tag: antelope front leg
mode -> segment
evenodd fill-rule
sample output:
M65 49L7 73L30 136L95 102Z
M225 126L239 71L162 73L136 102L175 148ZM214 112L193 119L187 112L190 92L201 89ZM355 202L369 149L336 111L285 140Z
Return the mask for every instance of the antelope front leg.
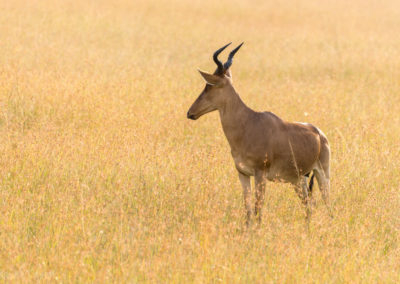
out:
M255 194L256 198L255 207L255 215L258 219L258 223L261 224L261 215L262 207L264 202L265 194L265 185L266 181L264 172L262 171L257 171L255 174Z
M239 177L243 190L243 194L245 207L247 215L246 218L246 226L249 227L251 219L252 210L251 209L251 188L250 177L243 174L239 172Z

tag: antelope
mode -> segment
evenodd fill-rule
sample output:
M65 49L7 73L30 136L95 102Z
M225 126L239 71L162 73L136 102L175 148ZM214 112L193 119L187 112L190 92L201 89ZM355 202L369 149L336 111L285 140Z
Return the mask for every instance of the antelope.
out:
M328 139L321 130L309 123L289 122L283 120L272 112L257 112L246 106L233 86L230 67L234 56L243 44L241 44L231 51L226 62L222 64L218 58L219 55L230 43L215 51L212 58L218 67L213 74L198 70L207 84L186 114L188 119L195 120L207 113L218 110L223 130L230 146L231 152L243 191L244 204L246 212L246 224L248 228L252 218L251 189L250 177L254 176L255 182L255 198L254 215L261 224L261 212L264 201L266 180L291 183L306 209L306 219L309 223L312 211L312 191L314 175L316 177L322 197L330 215L332 218L331 208L329 204L330 175L329 171L330 149Z

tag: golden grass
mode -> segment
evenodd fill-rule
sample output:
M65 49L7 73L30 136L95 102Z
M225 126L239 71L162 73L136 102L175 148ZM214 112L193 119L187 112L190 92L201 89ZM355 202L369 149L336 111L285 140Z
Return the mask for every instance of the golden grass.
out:
M264 283L268 282L367 283L375 282L398 283L400 279L400 169L400 5L398 1L313 1L182 1L77 1L2 1L0 8L0 282L87 282ZM246 43L236 56L233 68L235 87L249 106L257 110L271 110L286 120L307 121L319 126L329 137L332 149L331 193L335 217L331 221L316 190L317 204L308 235L305 229L304 210L290 185L268 183L262 227L246 232L241 188L217 114L209 114L194 122L186 119L186 111L205 85L195 68L213 71L212 52L229 41Z

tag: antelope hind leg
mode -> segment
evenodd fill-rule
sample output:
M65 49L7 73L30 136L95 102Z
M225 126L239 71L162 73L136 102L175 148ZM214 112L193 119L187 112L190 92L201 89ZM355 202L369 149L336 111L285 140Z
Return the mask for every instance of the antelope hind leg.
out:
M306 209L306 219L309 224L311 218L312 212L312 202L313 204L312 196L312 192L309 188L307 182L307 177L303 176L305 177L301 177L299 183L295 186L295 190L297 194L301 200Z
M328 211L329 217L333 218L332 208L331 207L329 194L330 188L330 182L329 178L322 169L315 169L314 172L315 175L321 192L322 198L323 199Z

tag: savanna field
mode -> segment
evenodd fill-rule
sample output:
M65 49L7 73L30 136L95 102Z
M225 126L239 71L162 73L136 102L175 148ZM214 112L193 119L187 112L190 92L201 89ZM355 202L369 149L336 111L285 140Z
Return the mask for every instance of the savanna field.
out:
M32 282L229 283L400 283L400 3L396 1L313 1L143 1L139 0L93 1L14 1L0 0L0 282ZM292 186L282 183L267 183L262 225L246 230L242 190L217 111L194 121L186 119L187 110L205 86L196 68L211 72L215 70L212 53L231 40L234 46L246 42L235 57L232 69L235 88L248 106L258 111L269 110L286 120L311 122L323 130L331 143L331 198L335 219L329 217L319 191L315 189L316 204L308 232L305 226L305 211ZM219 58L226 60L226 51Z

